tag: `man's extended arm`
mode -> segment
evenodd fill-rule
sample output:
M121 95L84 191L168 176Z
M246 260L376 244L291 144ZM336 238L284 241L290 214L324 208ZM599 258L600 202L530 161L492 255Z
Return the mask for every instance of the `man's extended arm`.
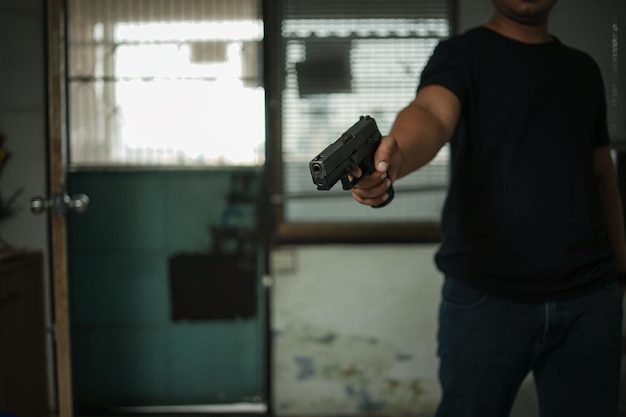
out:
M375 205L385 201L388 197L386 191L395 180L408 174L420 168L432 160L441 148L450 139L456 128L460 112L460 103L457 97L449 90L439 85L433 85L421 88L414 100L405 108L399 112L388 136L383 137L375 155L376 172L361 180L358 185L352 188L352 194L358 202L368 205ZM353 175L360 176L361 172L357 170Z
M451 137L456 127L460 111L460 104L458 98L446 88L438 85L432 85L423 88L409 105L399 113L392 127L389 135L395 138L399 148L403 155L403 161L394 179L404 176L430 162Z

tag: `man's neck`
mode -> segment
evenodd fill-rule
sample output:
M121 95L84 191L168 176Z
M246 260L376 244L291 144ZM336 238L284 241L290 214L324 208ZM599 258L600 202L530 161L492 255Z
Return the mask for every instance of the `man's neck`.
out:
M548 31L547 24L535 25L528 25L511 20L499 15L494 15L490 20L486 22L484 26L504 36L523 43L534 44L538 44L550 42L553 40Z

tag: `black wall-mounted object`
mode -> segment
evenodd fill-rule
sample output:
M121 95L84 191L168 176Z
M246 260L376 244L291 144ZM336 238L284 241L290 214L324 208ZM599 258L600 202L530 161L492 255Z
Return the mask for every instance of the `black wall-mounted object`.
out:
M351 41L341 40L314 39L305 41L306 57L304 61L296 63L296 67L299 95L303 97L321 94L348 93L352 92L352 74L350 57L351 51Z
M183 253L171 257L169 261L169 270L171 305L171 317L173 321L224 320L229 320L254 317L257 313L256 272L254 260L235 254Z

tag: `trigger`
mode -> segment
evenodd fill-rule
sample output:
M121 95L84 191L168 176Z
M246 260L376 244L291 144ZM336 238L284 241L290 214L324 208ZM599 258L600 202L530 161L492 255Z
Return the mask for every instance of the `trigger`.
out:
M356 185L363 177L361 176L362 177L357 177L353 179L350 183L351 188L352 187Z
M344 190L348 190L351 189L353 184L355 184L355 182L351 183L348 178L347 176L342 176L344 177L341 177L342 186Z

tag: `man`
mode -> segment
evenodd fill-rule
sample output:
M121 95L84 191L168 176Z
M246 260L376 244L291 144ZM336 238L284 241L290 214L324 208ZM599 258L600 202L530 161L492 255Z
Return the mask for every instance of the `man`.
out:
M548 31L548 16L557 0L495 0L492 18L484 25L440 43L423 72L416 97L397 117L388 136L383 138L375 156L378 171L361 180L351 193L359 203L375 206L388 198L386 191L395 180L427 164L446 143L450 142L452 171L448 195L442 215L442 242L434 260L445 276L439 318L438 350L442 396L437 417L507 417L522 381L532 371L536 383L541 417L613 417L617 416L621 343L622 295L618 289L626 271L626 249L622 211L610 150L603 85L599 68L588 55L564 45Z

